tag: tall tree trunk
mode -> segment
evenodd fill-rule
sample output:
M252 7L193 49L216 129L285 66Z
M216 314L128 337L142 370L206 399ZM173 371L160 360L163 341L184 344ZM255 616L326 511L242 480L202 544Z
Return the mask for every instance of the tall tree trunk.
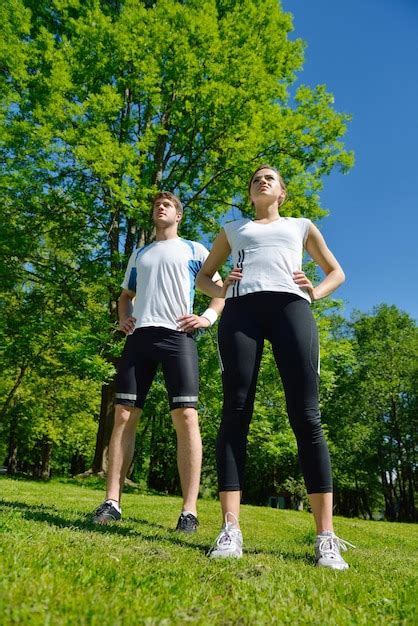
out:
M392 491L391 486L388 482L386 477L386 473L384 469L381 469L381 474L382 486L385 503L385 518L391 521L394 521L396 517L395 508L393 500L393 495Z
M153 416L151 420L151 436L150 455L149 466L148 470L147 483L148 487L152 488L154 482L155 466L156 461L155 454L152 452L155 451L157 438L157 433L158 429L156 416Z
M52 447L52 443L47 437L43 437L42 441L41 452L41 479L46 480L50 478L50 463Z
M71 463L70 472L71 476L75 476L84 472L86 468L86 460L83 454L81 454L77 452L75 452L72 457L71 459Z
M371 521L372 518L372 512L371 508L368 494L366 490L362 488L361 494L361 498L363 505L364 510L366 514Z
M408 521L417 521L417 511L415 505L414 480L412 467L408 467Z
M129 258L133 251L136 242L138 238L137 228L135 222L133 218L129 218L127 221L126 232L126 237L125 241L124 252L125 258Z
M108 463L108 447L113 427L114 419L114 397L115 383L114 379L111 383L103 385L101 393L101 404L98 430L97 434L95 454L92 466L93 473L106 472Z
M20 366L20 370L16 380L12 388L7 396L5 401L0 411L0 423L7 412L11 402L19 387L22 382L27 369L26 365Z
M408 507L407 502L408 497L406 491L405 471L404 454L401 430L399 420L398 403L392 396L391 400L392 418L395 437L394 448L396 445L397 455L394 466L397 467L396 474L397 475L396 486L399 494L398 501L399 505L397 515L399 521L406 521L408 516L407 511Z
M127 476L130 478L139 460L141 467L136 470L141 471L143 464L143 452L148 429L154 420L152 415L147 418L146 422L140 421L140 428L136 439L137 443L135 449L134 455L131 466L129 469Z
M17 440L17 422L18 420L17 415L13 415L11 421L10 425L9 438L8 448L7 465L7 475L13 475L16 473L17 465L17 453L18 449Z

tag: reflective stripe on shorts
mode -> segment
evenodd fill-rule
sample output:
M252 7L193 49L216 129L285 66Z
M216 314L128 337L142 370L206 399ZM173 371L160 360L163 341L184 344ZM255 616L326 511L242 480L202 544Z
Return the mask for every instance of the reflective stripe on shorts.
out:
M198 400L198 396L177 396L172 398L172 402L174 403L183 402L195 402Z

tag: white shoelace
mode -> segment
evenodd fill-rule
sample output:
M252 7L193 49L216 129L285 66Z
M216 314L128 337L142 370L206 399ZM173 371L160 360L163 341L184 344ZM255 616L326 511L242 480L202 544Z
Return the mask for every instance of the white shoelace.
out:
M320 553L327 557L336 559L340 556L339 551L347 551L349 547L355 548L357 547L347 541L340 538L334 534L332 535L319 535L320 541L318 545L318 549Z
M230 545L232 540L232 537L230 531L231 529L228 523L228 525L223 528L221 532L216 541L216 545L219 547L225 547Z
M241 532L237 526L238 522L238 518L232 512L227 512L225 515L225 524L220 533L215 541L212 549L217 547L221 548L225 548L231 545L235 533ZM236 522L227 522L228 516L229 515L235 518Z

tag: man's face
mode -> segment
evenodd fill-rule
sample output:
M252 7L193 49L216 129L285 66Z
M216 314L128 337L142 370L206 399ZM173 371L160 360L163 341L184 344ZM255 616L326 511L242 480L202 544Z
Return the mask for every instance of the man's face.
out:
M181 218L181 214L177 212L177 210L173 202L166 198L159 198L154 202L153 209L153 221L156 226L169 226L173 225L177 223L178 224Z

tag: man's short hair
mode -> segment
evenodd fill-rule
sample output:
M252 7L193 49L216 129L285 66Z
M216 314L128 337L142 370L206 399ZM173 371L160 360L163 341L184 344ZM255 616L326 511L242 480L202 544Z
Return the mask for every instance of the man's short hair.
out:
M170 192L166 191L159 191L154 197L152 201L152 207L154 207L155 203L161 198L170 200L174 205L178 213L183 214L183 206L180 200L177 196Z

